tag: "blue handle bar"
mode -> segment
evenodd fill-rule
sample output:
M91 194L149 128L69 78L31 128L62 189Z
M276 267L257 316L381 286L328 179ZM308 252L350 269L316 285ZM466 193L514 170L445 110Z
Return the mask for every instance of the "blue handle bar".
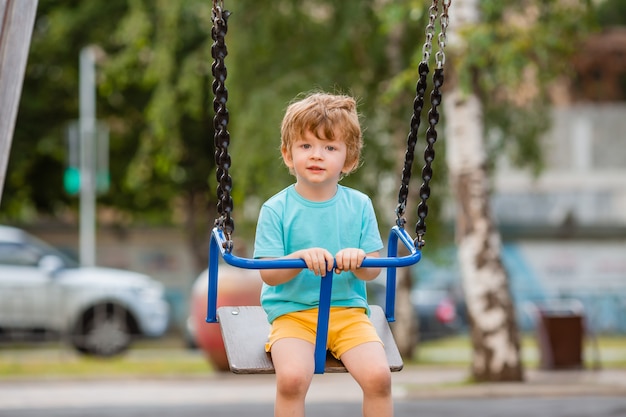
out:
M415 264L421 259L421 252L416 249L411 238L404 229L394 225L391 231L388 243L388 258L365 258L361 267L365 268L372 267L393 268L408 266ZM218 228L214 228L212 233L213 239L223 258L227 263L233 266L246 269L279 269L306 268L306 264L304 260L300 259L258 259L242 258L234 255L225 249L226 240L222 231ZM398 240L402 241L405 247L409 250L410 254L401 258L396 257L398 245L397 244Z
M207 322L212 323L217 323L217 285L219 254L230 265L245 269L297 269L306 268L306 262L301 259L252 259L239 257L226 250L227 242L222 230L216 227L212 231L209 252ZM365 258L361 267L387 268L387 276L385 314L388 322L394 322L396 275L396 268L413 265L421 260L421 252L417 249L408 233L402 228L395 226L391 229L388 241L388 258ZM326 355L326 346L332 286L333 271L329 271L321 280L319 310L315 355L315 373L323 373ZM409 252L407 256L397 257L398 241L402 242Z

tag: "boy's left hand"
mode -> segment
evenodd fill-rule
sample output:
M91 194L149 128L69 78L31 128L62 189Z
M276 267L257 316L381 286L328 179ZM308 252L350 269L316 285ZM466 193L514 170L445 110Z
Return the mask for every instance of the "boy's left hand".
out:
M354 271L361 267L361 265L367 254L362 249L354 248L347 248L339 251L335 256L336 266L335 273L340 273L343 271Z

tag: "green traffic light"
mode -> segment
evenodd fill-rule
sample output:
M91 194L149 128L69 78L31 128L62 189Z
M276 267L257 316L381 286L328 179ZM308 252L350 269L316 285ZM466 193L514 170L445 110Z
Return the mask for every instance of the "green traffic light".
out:
M73 167L69 167L65 169L63 181L65 190L71 195L75 195L79 193L80 189L80 169Z

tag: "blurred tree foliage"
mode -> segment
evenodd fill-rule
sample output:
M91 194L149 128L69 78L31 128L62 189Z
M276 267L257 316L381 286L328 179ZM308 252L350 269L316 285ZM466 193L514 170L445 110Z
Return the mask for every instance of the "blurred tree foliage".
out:
M211 224L215 185L212 136L210 31L211 2L204 0L158 1L141 0L96 2L40 0L9 169L2 214L4 220L23 221L44 215L59 217L76 210L77 199L64 193L62 182L66 161L65 127L78 115L78 55L82 47L95 44L99 48L97 117L110 126L111 189L99 198L100 210L110 208L107 220L123 225L134 223L165 224L189 222L191 228L199 217ZM236 211L250 214L236 217L237 224L253 225L258 203L292 181L279 159L279 124L286 106L297 94L318 89L353 94L359 99L366 139L364 166L344 182L375 195L385 183L392 198L397 187L399 153L408 127L416 75L406 80L404 92L385 97L396 70L418 64L413 51L420 49L425 25L422 5L407 1L401 6L373 1L310 1L284 0L267 5L251 0L240 0L225 4L233 12L227 37L230 101L234 192ZM395 59L389 59L389 35L401 26L401 36L394 38ZM408 19L403 13L411 3L413 11ZM251 227L242 227L241 234L251 236ZM382 225L393 223L392 213Z
M600 0L597 5L597 20L602 27L613 26L626 26L626 3L622 0Z
M42 214L58 214L68 205L73 205L74 199L64 194L62 181L66 155L65 130L69 121L78 117L78 55L82 46L101 38L107 38L116 23L112 21L106 23L99 17L104 13L111 15L123 13L124 5L122 1L99 4L92 2L59 2L42 0L38 3L37 18L33 34L16 127L13 140L2 204L2 215L5 220L31 220Z
M204 260L206 232L213 222L215 201L210 56L211 1L205 0L109 0L105 2L72 0L40 0L0 213L4 221L28 221L45 216L64 218L77 211L77 198L65 194L62 182L66 161L65 127L78 116L78 56L82 47L95 44L101 51L98 64L98 118L109 125L111 189L97 200L101 211L107 214L106 221L123 226L131 224L184 224L199 258ZM279 126L285 107L297 94L317 89L349 93L359 97L366 142L363 167L343 182L371 194L377 204L382 228L392 224L404 146L412 108L417 63L421 61L428 2L413 0L392 1L368 0L282 0L269 3L251 0L226 1L226 7L233 12L227 37L231 125L236 232L245 237L251 236L260 202L292 181L279 158ZM564 52L578 16L555 12L542 17L542 26L525 31L497 24L506 6L522 8L526 2L482 0L485 25L466 35L471 46L459 59L463 82L482 86L487 102L502 85L517 85L527 57L539 58L538 75L562 69L564 62L548 53ZM518 137L519 160L528 161L539 157L532 138L546 127L544 110L548 103L543 96L528 113L496 100L488 109L486 121L496 120L500 138ZM439 235L436 225L439 198L447 192L434 183L429 232L431 238ZM435 181L443 182L446 171L438 152ZM419 189L419 168L414 169L412 189ZM411 209L407 213L409 224L416 222Z
M462 35L468 47L456 50L452 58L461 88L476 93L481 99L484 114L483 121L487 138L486 142L490 162L494 163L499 155L506 154L513 163L520 167L529 167L537 175L543 168L543 152L539 138L550 127L551 87L555 81L563 81L573 77L572 57L578 50L586 36L596 27L591 1L587 0L573 2L557 0L480 0L480 23L466 28Z

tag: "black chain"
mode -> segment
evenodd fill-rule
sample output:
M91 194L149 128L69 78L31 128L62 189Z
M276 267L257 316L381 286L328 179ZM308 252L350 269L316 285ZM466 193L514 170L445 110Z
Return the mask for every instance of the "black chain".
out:
M433 75L433 89L430 96L431 107L428 113L429 126L426 132L426 140L427 144L424 154L424 166L422 170L422 178L423 182L420 188L420 202L417 208L417 215L418 219L415 229L417 236L415 240L415 246L419 248L423 247L425 243L424 238L426 231L425 221L428 213L427 201L431 194L430 184L433 174L432 163L435 157L434 145L437 140L436 126L439 120L438 107L441 103L441 88L444 82L443 67L445 56L443 51L446 41L446 29L448 25L448 9L452 0L443 0L442 5L442 12L440 17L441 31L438 37L439 50L436 55L437 68ZM432 49L432 42L435 32L435 23L438 17L438 7L439 0L434 0L429 10L429 22L426 29L426 40L423 50L423 59L418 68L419 78L416 88L416 97L414 101L414 111L411 121L410 131L407 140L407 148L402 175L402 180L398 198L398 205L396 209L397 219L396 224L402 228L406 222L404 215L407 203L411 169L414 158L414 150L417 140L417 135L420 123L427 83L426 79L429 71L428 64Z
M444 82L443 68L437 68L433 75L433 89L430 96L431 102L431 108L428 114L429 127L426 132L426 139L427 145L424 154L424 158L425 164L422 170L422 176L423 182L420 188L420 197L421 201L418 206L417 211L418 220L415 229L417 236L416 245L421 248L425 243L423 237L426 232L426 227L425 220L428 213L427 201L431 192L429 184L433 174L432 163L435 158L435 151L434 146L437 139L437 135L436 126L439 120L438 106L441 104L442 95L440 90Z
M413 102L413 113L410 124L410 130L407 139L407 149L405 155L405 160L402 173L401 185L398 196L398 205L396 209L397 220L396 222L399 227L403 227L406 222L404 216L408 198L409 186L414 158L414 152L418 137L418 132L421 122L421 116L424 104L424 98L427 87L427 77L429 72L429 68L427 62L421 62L418 68L419 76L416 86L416 96Z
M214 61L212 65L212 72L214 79L212 86L214 97L213 104L215 115L213 120L214 126L215 155L218 203L217 210L220 217L216 221L216 226L220 227L224 232L229 249L233 248L230 235L234 232L234 222L232 218L233 202L231 195L232 185L232 180L229 174L229 169L231 165L231 160L228 150L230 139L228 129L229 114L226 106L228 97L228 91L225 85L225 81L227 77L227 70L225 64L225 58L228 52L225 43L225 36L227 32L227 20L230 15L229 11L225 10L214 2L212 17L213 25L211 35L214 41L211 50Z

